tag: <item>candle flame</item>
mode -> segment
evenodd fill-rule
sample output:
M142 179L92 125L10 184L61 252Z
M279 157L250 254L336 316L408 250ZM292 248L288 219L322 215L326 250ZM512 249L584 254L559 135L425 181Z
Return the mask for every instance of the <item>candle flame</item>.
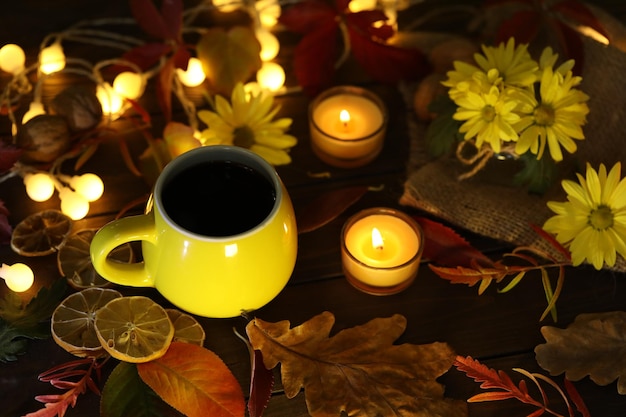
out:
M350 114L347 110L344 109L340 111L340 115L339 116L340 120L344 126L347 126L351 119Z
M380 250L384 249L383 248L383 239L381 234L379 230L375 227L372 230L372 245L375 249Z

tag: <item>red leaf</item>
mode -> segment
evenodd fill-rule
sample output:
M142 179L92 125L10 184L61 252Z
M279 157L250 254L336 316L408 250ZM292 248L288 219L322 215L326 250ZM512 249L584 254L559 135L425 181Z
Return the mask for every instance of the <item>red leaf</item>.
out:
M363 196L368 190L368 186L355 186L353 187L343 188L330 191L323 194L313 200L303 209L297 213L298 233L305 233L319 228L332 221Z
M337 24L334 20L330 22L305 36L296 47L294 54L294 71L299 84L308 95L312 96L321 91L323 87L330 85L335 70L334 65L336 54L336 48L338 32L338 28Z
M0 141L0 172L4 172L10 170L18 160L23 150L19 148L12 146L7 145L3 142Z
M161 57L170 52L172 48L170 45L163 43L149 43L134 48L124 54L122 58L136 64L143 70L145 71L157 64Z
M494 264L489 258L473 247L463 238L450 228L440 223L425 218L414 216L415 220L420 224L425 236L425 242L423 256L432 261L443 266L451 266L472 267L476 262L480 265L487 266Z
M152 36L159 39L172 39L173 37L170 29L164 20L162 15L157 9L152 0L131 0L130 3L131 11L134 18L143 31ZM165 3L172 0L166 0Z
M454 268L448 267L439 267L428 263L428 267L441 278L448 280L452 283L457 284L465 284L472 286L480 282L486 278L490 278L485 271L478 271L474 269L459 267ZM496 279L499 277L490 277Z
M538 226L530 223L530 227L541 237L548 242L560 253L568 260L571 260L571 255L568 249L567 249L556 240L554 236Z
M288 30L298 33L306 34L325 27L332 23L336 24L335 20L337 16L336 10L325 2L314 0L306 0L296 4L281 13L279 20Z
M541 26L542 20L540 14L533 10L523 10L515 13L509 18L503 20L498 29L496 36L496 43L505 42L511 38L515 38L516 44L529 43L536 37Z
M600 22L588 7L580 1L572 0L566 1L558 2L551 7L551 9L560 13L565 17L577 23L590 27L599 33L608 38L608 34Z
M179 47L172 58L175 68L179 68L183 70L187 69L188 62L191 56L190 51L185 48Z
M578 391L573 384L573 383L566 378L564 378L564 386L569 397L583 417L592 417L586 405L583 400Z
M273 372L265 367L262 354L260 350L254 350L253 354L251 355L253 360L252 365L252 376L250 388L250 397L248 401L248 410L250 417L261 417L270 399L272 390L274 383L274 376Z
M169 29L170 36L169 37L178 41L182 41L182 32L181 32L183 12L183 4L182 0L163 0L161 7L161 15L163 18L164 22Z
M416 49L405 49L381 43L361 34L349 27L350 39L353 56L361 65L375 80L385 83L393 83L403 80L410 80L422 78L429 72L429 65L426 58L422 52Z
M157 85L157 97L159 105L168 123L171 119L172 109L171 86L175 68L173 59L169 59L160 70Z

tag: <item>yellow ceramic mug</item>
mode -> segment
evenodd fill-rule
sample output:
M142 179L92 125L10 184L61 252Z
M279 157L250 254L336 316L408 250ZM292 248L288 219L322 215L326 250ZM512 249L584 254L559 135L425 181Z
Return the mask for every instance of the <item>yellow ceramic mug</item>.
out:
M158 178L145 214L112 221L99 230L91 244L91 258L96 271L109 281L122 285L140 287L154 287L175 306L194 314L209 317L234 317L245 311L257 309L271 301L286 285L294 268L297 251L297 233L294 211L287 191L273 167L254 153L236 146L209 146L194 149L181 155L168 164ZM124 264L106 258L115 247L130 241L142 241L143 262Z

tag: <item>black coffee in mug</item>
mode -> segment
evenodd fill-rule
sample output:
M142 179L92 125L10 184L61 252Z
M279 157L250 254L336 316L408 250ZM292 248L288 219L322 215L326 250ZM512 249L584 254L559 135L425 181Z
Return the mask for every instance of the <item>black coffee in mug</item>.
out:
M197 234L216 237L230 236L242 233L253 228L262 222L271 212L276 200L276 192L272 184L266 177L250 167L231 161L205 161L189 167L175 175L163 188L161 197L164 210L168 217L184 229Z

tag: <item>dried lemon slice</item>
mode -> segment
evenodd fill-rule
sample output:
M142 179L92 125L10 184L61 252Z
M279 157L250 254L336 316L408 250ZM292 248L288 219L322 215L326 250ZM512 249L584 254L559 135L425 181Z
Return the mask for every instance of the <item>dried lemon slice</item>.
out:
M112 284L96 272L92 264L90 254L90 245L93 238L98 229L83 229L67 237L65 244L59 250L57 254L57 264L61 275L65 277L70 285L76 289L80 290L85 288L98 287L106 287ZM133 252L131 246L127 243L116 248L108 255L110 259L124 263L128 263L133 262L134 258Z
M96 312L95 325L96 333L104 349L115 358L127 362L136 363L147 362L158 358L165 354L173 338L174 328L165 309L149 298L142 296L131 296L114 299Z
M71 230L73 222L68 216L57 210L47 210L30 215L23 220L14 228L11 238L11 248L17 253L24 256L42 256L50 254L58 250L65 242L67 236Z
M51 331L53 338L57 344L67 351L79 357L98 357L106 354L96 334L94 326L95 312L112 300L123 296L117 291L111 289L91 288L70 295L54 310L51 320Z
M205 338L205 332L203 328L196 319L192 316L175 309L165 309L174 327L174 332L173 341L183 342L203 346Z

